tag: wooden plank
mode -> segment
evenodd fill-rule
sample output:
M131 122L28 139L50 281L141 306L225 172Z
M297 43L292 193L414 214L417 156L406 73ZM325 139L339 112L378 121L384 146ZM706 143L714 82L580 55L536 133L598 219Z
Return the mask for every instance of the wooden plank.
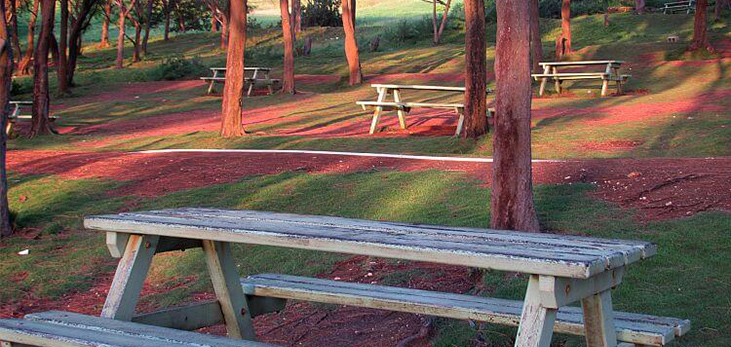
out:
M239 276L231 254L230 244L226 242L219 242L208 240L203 240L202 244L210 277L221 308L229 338L252 340L256 340L251 314L247 300L241 288L239 281Z
M599 60L595 61L571 61L549 62L539 62L539 65L544 66L580 66L585 65L589 66L594 65L602 65L611 64L620 65L624 63L624 61L618 60Z
M275 274L263 274L241 279L242 288L247 295L319 302L331 304L356 306L467 320L472 320L514 326L518 325L523 305L520 301L437 292L395 287L380 286ZM614 312L614 323L618 340L649 346L661 346L667 344L677 336L681 336L689 330L690 322L682 319L621 312ZM585 334L583 312L579 307L563 307L558 310L554 328L555 332L581 336Z
M112 257L117 258L121 258L127 246L127 242L130 234L123 233L107 232L106 235L106 244L109 251Z
M224 322L223 316L219 302L216 300L211 300L192 304L185 306L169 308L150 313L134 316L132 322L189 331L211 326Z
M148 346L187 346L258 347L273 346L268 344L250 341L235 340L224 337L168 328L96 317L67 312L51 311L28 315L26 320L9 320L13 322L22 322L21 324L27 326L34 324L37 332L41 332L62 337L67 337L94 342L96 344L82 344L82 346L127 346L131 347ZM114 340L103 340L108 337Z
M585 336L588 347L616 347L617 343L616 329L615 329L612 303L610 290L607 290L585 298L581 300L584 313Z
M531 275L529 281L515 343L515 347L549 347L553 333L557 310L553 308L546 307L542 304L539 289L539 275Z
M369 130L369 134L374 134L377 128L378 123L380 119L381 113L384 109L380 106L377 106L374 111L372 119L371 126ZM377 102L379 103L384 102L387 92L387 88L377 88L378 94Z
M85 226L90 229L121 232L133 232L154 235L267 245L377 256L479 267L491 269L578 278L588 278L600 273L654 255L657 246L649 242L602 239L472 228L463 228L361 220L333 217L300 215L266 212L207 209L178 209L174 210L123 213L118 215L92 216L85 218Z
M406 129L405 118L405 113L404 109L398 109L397 111L399 122L400 128L402 129ZM394 89L393 92L393 97L395 102L397 103L401 103L402 101L399 89Z
M131 320L134 315L137 303L160 237L156 235L142 235L134 234L129 236L124 254L120 260L111 286L101 313L101 317L127 321Z

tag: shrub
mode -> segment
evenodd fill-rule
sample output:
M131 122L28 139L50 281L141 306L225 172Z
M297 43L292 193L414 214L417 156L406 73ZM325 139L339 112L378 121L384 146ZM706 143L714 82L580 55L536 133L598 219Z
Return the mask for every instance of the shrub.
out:
M165 61L153 69L150 74L153 80L176 80L188 77L201 75L206 73L206 67L202 64L198 58L188 59L181 57L174 57L163 60Z
M28 94L32 92L32 80L30 79L25 79L22 83L12 79L10 95L13 96Z
M395 26L388 28L384 35L387 40L391 42L406 43L414 43L420 41L431 39L433 30L431 19L429 16L425 16L418 20L400 20Z
M340 0L309 0L302 9L302 25L310 27L316 26L327 27L338 27L342 26L342 17L339 10L341 2Z

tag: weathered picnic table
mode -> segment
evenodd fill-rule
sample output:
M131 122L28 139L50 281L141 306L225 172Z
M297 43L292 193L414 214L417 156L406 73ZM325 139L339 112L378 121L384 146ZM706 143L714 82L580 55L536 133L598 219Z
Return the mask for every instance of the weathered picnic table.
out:
M406 129L405 114L410 112L412 108L424 108L447 109L454 110L456 115L458 115L458 122L455 134L457 137L461 132L464 121L464 105L460 103L409 102L404 101L400 91L405 90L414 90L453 93L465 93L465 87L439 86L414 85L379 84L372 84L371 87L375 88L378 94L377 101L357 101L356 104L360 105L365 110L369 107L374 108L374 111L369 134L375 134L381 114L385 110L396 110L398 115L399 123L401 129ZM486 117L495 112L494 109L490 108L487 110ZM385 101L388 95L393 95L393 101ZM488 88L487 92L489 95L490 91Z
M622 85L631 75L623 75L618 72L623 62L618 60L600 60L598 61L575 61L553 62L541 62L538 64L544 68L543 74L531 74L534 79L541 82L539 92L539 96L543 96L547 84L550 78L555 82L555 88L557 93L561 94L561 83L565 80L576 80L597 79L602 80L602 85L601 96L607 96L610 81L615 81L618 93L622 92ZM604 67L603 71L593 72L568 72L570 71L559 72L559 68L582 67L598 67Z
M617 346L617 340L643 346L662 346L689 330L689 322L679 319L613 311L610 290L621 283L627 265L654 255L657 247L649 242L602 239L572 236L361 220L344 218L254 211L185 208L180 209L93 216L85 217L85 227L106 232L107 245L113 256L121 257L100 318L48 313L26 317L33 322L46 322L125 332L129 334L163 336L179 341L180 335L166 335L167 328L194 330L223 322L231 338L255 339L252 321L253 316L283 309L287 299L303 300L374 308L519 326L515 347L548 347L554 331L585 336L589 347ZM355 254L448 264L529 274L528 288L523 302L493 298L272 274L257 275L240 279L231 252L232 242ZM136 314L135 308L154 255L164 252L202 247L217 299L146 314ZM18 327L20 320L0 321L0 340L7 340L18 334L45 337L56 334L77 335L72 332L59 332L56 325L37 330ZM566 306L581 301L582 308Z
M664 3L663 14L673 13L678 12L686 12L686 14L690 14L691 12L695 10L695 0L686 0L684 1L678 1L668 2Z
M32 115L30 112L25 114L22 113L22 109L32 107L34 101L9 101L13 111L9 114L8 119L5 130L8 135L10 134L15 123L20 122L28 122L32 121ZM49 116L49 122L55 122L59 117L54 115Z
M273 85L281 81L277 79L271 79L269 76L271 69L264 67L245 67L244 69L245 73L251 73L251 77L245 77L245 84L248 85L247 96L251 96L252 93L255 86L265 86L268 88L269 94L273 94ZM221 83L225 82L226 67L213 67L209 69L213 72L213 75L209 77L202 77L199 79L206 81L210 81L207 94L211 94L214 90L215 83Z

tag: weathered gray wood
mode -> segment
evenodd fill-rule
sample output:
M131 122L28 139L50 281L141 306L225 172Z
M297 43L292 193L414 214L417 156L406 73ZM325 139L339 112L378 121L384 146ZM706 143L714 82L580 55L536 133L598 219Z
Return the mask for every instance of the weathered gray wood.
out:
M402 108L397 110L400 127L402 129L406 129L405 120L405 112ZM401 103L401 98L399 89L394 89L393 92L393 98L395 103ZM412 106L406 106L409 107L414 107Z
M102 318L67 312L52 311L28 315L25 320L0 320L0 339L8 339L6 332L10 331L24 339L30 338L41 343L31 345L49 346L117 346L121 347L160 346L184 346L261 347L273 345L249 341L234 340L223 337L148 325Z
M132 318L132 322L182 330L194 330L219 324L224 322L222 311L218 300L211 300L178 307L169 308L150 313L138 315Z
M379 106L376 106L374 111L370 129L368 134L374 134L377 128L378 123L380 119L381 114L383 110L383 105ZM387 88L381 88L377 88L378 93L378 97L376 103L384 103L387 92ZM365 105L362 106L365 107Z
M241 279L243 290L249 295L309 301L389 310L466 320L472 320L514 326L518 325L523 306L523 302L501 299L394 287L380 286L275 274L263 274ZM690 329L690 322L686 320L631 313L614 312L614 321L617 337L621 341L650 346L662 346L672 341L675 337L684 335ZM583 311L577 307L563 307L558 310L554 328L554 332L581 336L585 334Z
M142 235L134 234L129 236L124 254L120 260L111 286L101 313L101 317L127 321L131 320L134 315L136 306L146 277L160 237L156 235Z
M229 337L239 339L256 340L251 314L246 297L241 288L239 281L239 276L231 252L230 244L226 242L220 242L208 240L203 240L202 243L208 269L213 286L220 305Z
M539 65L544 66L574 66L595 65L608 65L606 64L620 65L624 63L624 61L618 60L599 60L595 61L571 61L549 62L539 62Z
M589 278L606 271L620 267L655 254L656 246L650 242L591 238L572 236L516 232L474 228L452 227L362 220L323 216L300 215L259 211L204 209L177 209L145 212L131 212L113 215L91 216L85 218L85 226L90 229L128 233L136 233L196 239L258 244L425 261L573 278Z
M611 291L607 290L600 293L589 296L581 300L584 315L585 335L587 347L616 347L617 343L617 337L615 328L611 295Z
M123 233L107 232L106 235L106 244L111 256L115 258L121 258L127 246L127 242L130 234Z
M554 324L558 309L546 307L541 300L541 289L539 289L539 275L531 275L523 305L521 316L515 343L515 347L550 347L550 344L554 329Z

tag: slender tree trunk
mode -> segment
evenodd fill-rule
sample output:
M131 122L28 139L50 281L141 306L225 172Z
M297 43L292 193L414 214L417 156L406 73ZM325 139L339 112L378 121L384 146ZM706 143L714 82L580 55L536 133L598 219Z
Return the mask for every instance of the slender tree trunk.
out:
M218 28L217 23L216 16L215 12L212 12L210 24L210 32L213 33L218 32Z
M170 2L175 0L163 0L164 10L164 41L169 41L170 23L170 18L171 6Z
M540 29L540 16L539 11L538 0L530 0L530 17L531 45L531 49L532 71L540 73L539 63L543 58L543 53Z
M142 27L139 21L138 20L134 22L135 31L135 35L133 45L133 55L132 62L139 62L141 59L140 49L141 43L141 37Z
M220 49L224 51L227 49L228 40L229 34L229 19L227 15L222 15L224 16L221 16L222 21L221 22L221 34Z
M301 0L292 0L292 22L294 26L294 29L295 33L300 33L302 30L301 23L302 17Z
M19 59L21 54L21 50L19 40L18 32L17 11L17 4L16 0L9 0L10 8L10 14L11 14L9 26L11 30L9 34L12 38L13 54L14 59Z
M345 36L345 51L346 57L349 67L349 83L351 86L363 83L357 42L355 35L356 9L356 0L341 0L343 25Z
M8 30L8 24L4 16L0 16L0 48L0 104L2 114L0 118L0 152L0 238L9 236L13 233L12 226L10 222L10 213L7 195L8 191L8 185L6 165L7 135L4 130L6 127L10 110L9 102L13 69L13 53L11 45L11 34ZM0 12L5 13L5 6L4 1L0 1Z
M707 8L708 0L698 0L696 6L696 11L694 21L694 28L693 41L692 41L689 49L693 51L701 49L706 49L710 52L715 52L708 41L707 32L707 24L708 20L707 15Z
M437 35L437 41L440 41L446 26L449 14L449 12L451 4L451 0L447 0L445 4L445 9L444 9L441 21Z
M561 14L562 20L561 22L562 26L562 34L564 42L563 45L563 55L572 53L571 32L571 0L562 0Z
M280 0L280 9L282 21L282 26L284 41L284 61L283 66L282 89L283 93L295 94L294 67L294 29L291 22L291 16L289 12L289 5L288 0Z
M118 0L117 4L119 8L118 32L117 49L116 64L115 69L123 69L124 51L125 29L125 25L126 15L127 11L125 5L124 0Z
M43 0L41 6L42 15L41 18L42 23L41 30L39 34L38 46L34 55L34 88L33 93L32 124L30 133L30 137L34 137L37 135L52 133L49 120L50 107L48 73L48 56L50 45L50 40L53 30L55 7L55 0Z
M105 14L103 18L100 47L110 47L109 40L109 27L111 15L111 4L112 0L106 0L104 6L104 12Z
M21 74L25 75L30 74L31 62L34 55L34 50L35 46L34 41L34 36L35 26L38 14L40 0L33 0L33 8L28 25L27 47L25 53L25 54L19 64L18 69Z
M465 78L464 111L465 115L464 132L464 138L476 138L487 133L488 129L486 114L486 38L484 4L483 0L473 0L464 2L465 10L465 57L466 61L465 70Z
M176 11L178 23L178 28L179 32L184 33L186 33L186 28L183 15L182 14L180 10L180 4L177 2L173 2Z
M432 16L433 38L433 42L436 46L439 42L438 31L438 21L437 8L437 4L438 0L432 0Z
M59 63L57 67L58 90L59 94L66 94L69 92L68 79L67 45L68 41L68 18L69 14L68 9L68 0L60 0L61 12L60 10L61 18L60 23L59 56Z
M59 46L54 34L51 32L49 40L49 51L51 55L53 61L53 65L57 67L57 65L58 67L60 62L59 53Z
M222 109L222 117L221 136L227 137L243 136L245 132L242 122L243 103L245 87L244 80L244 64L246 33L246 18L247 0L231 0L230 7L230 30L226 64L227 72L227 77L224 86Z
M67 82L69 87L74 87L74 75L77 64L77 56L81 53L82 41L82 35L84 31L88 26L90 22L90 18L89 17L97 3L96 0L82 0L77 13L72 22L68 40Z
M155 0L148 0L145 15L145 26L144 37L142 43L142 52L145 56L147 53L147 46L149 38L150 30L151 30L152 14L153 7Z
M497 1L497 35L495 64L496 78L496 114L493 147L493 164L491 194L491 228L498 229L528 231L539 231L539 225L534 207L532 186L531 147L530 120L531 116L531 97L532 91L530 77L531 66L530 57L530 3L526 1Z

